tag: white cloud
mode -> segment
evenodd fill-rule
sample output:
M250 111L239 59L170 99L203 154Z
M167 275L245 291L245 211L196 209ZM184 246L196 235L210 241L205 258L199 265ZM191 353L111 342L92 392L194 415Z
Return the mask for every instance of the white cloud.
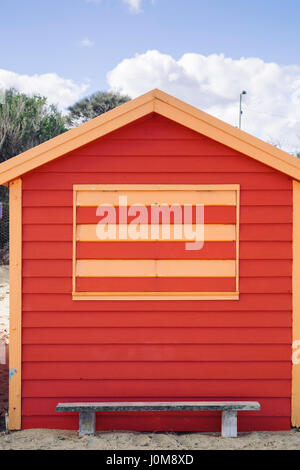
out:
M122 0L123 2L124 3L128 5L131 12L135 13L139 13L141 10L141 4L142 0ZM97 4L101 3L102 0L85 0L86 3L93 3ZM151 3L154 3L154 0L151 0Z
M300 150L300 65L281 66L275 63L267 63L258 58L243 58L236 60L220 55L215 54L207 56L193 53L186 53L178 61L169 55L154 50L141 54L137 54L129 59L125 59L106 75L111 89L135 97L154 88L159 88L235 126L238 126L239 110L239 94L244 89L248 92L243 98L243 112L242 128L246 131L292 152Z
M141 11L141 0L123 0L123 2L127 4L132 12L133 12L137 13Z
M48 103L57 105L59 109L64 110L78 100L84 96L89 86L88 80L87 82L80 84L76 84L73 80L63 78L54 73L27 75L23 74L23 75L3 69L0 69L0 89L4 90L10 88L14 88L21 92L31 95L35 94L39 94L48 98Z
M92 47L96 44L92 41L87 37L83 38L80 42L80 45L83 47Z

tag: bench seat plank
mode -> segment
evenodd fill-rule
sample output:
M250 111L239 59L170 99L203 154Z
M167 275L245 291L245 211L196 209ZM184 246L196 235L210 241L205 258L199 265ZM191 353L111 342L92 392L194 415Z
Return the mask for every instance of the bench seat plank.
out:
M95 412L104 411L169 411L174 410L180 411L191 410L189 411L217 410L221 411L226 410L259 410L261 405L257 402L215 402L211 401L207 402L198 402L193 402L102 402L80 403L59 403L56 408L56 411L70 411L77 412L90 410Z

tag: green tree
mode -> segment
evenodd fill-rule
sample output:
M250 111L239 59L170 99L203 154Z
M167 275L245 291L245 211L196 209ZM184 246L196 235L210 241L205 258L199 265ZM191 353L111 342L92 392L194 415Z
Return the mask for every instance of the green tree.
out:
M67 117L67 121L70 127L76 126L110 110L130 100L130 97L125 95L120 95L119 93L107 92L96 92L90 96L82 99L73 105L68 108L69 114Z
M47 105L47 98L37 95L30 97L13 89L10 89L5 91L0 100L0 163L58 135L66 131L66 126L65 119L55 106L51 105ZM8 204L8 190L4 186L0 186L0 199L2 206L2 218L0 221L0 262L8 262L8 247L9 229Z
M64 118L54 105L47 105L47 98L37 95L31 97L12 89L10 89L5 92L3 101L0 105L0 162L4 161L60 134L67 130Z

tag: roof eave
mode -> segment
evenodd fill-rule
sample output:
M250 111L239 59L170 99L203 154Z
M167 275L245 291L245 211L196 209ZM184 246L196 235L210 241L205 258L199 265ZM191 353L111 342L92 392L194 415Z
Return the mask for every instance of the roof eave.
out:
M232 148L273 168L295 179L300 181L300 161L295 157L202 111L171 96L159 90L155 89L147 93L56 137L0 164L0 184L5 185L10 181L38 167L93 141L150 113L155 112L180 124Z

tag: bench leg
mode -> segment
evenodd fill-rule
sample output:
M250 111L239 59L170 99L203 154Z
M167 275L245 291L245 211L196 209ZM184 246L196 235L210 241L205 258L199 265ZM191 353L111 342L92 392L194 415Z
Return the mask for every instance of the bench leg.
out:
M233 410L224 410L222 413L222 437L237 437L237 411Z
M95 432L95 412L85 411L79 413L79 436L89 435L93 435Z

